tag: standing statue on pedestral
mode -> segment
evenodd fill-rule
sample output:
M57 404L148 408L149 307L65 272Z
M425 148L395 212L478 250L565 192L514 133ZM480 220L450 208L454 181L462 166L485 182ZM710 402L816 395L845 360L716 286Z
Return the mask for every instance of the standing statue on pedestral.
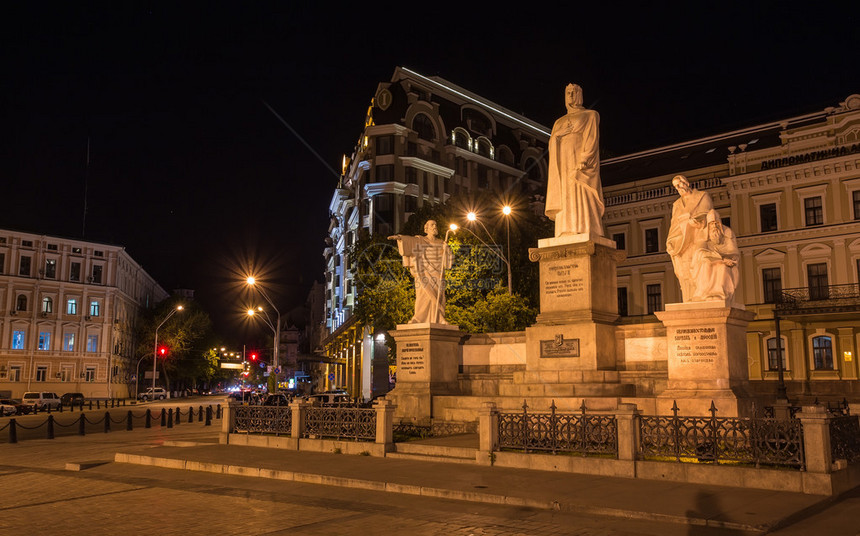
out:
M444 271L452 266L452 253L446 242L438 237L437 223L433 220L428 220L424 225L425 236L414 236L394 235L387 238L397 240L399 252L403 258L403 263L414 277L416 294L414 315L408 323L425 323L448 324L444 317L445 302L444 283Z
M695 285L692 301L720 300L733 301L735 293L739 280L739 270L738 265L740 254L735 236L730 228L722 225L719 215L716 210L710 210L707 215L707 228L706 239L697 241L692 259L692 273Z
M672 259L675 273L681 286L683 302L691 302L695 293L695 280L692 270L692 259L696 249L696 245L707 240L707 214L714 208L711 196L707 193L692 188L688 180L683 175L676 175L671 182L681 196L673 203L672 216L665 249Z
M579 85L569 84L565 90L565 102L568 112L554 123L549 143L549 159L548 182L545 214L555 222L555 237L571 234L588 234L603 236L602 218L604 211L604 203L599 171L599 113L583 108L582 90Z

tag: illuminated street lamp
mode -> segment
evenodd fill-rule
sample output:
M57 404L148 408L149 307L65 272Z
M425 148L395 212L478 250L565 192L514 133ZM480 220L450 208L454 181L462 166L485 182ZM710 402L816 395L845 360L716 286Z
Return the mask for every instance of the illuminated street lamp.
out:
M511 265L507 257L501 254L495 249L485 242L476 234L467 227L462 227L469 232L504 262L507 268L508 278L508 292L510 296L512 293L512 287L511 283L512 279ZM490 240L493 240L492 235L477 216L475 212L473 211L468 213L466 217L469 222L477 222L484 230ZM508 255L510 251L509 234L508 236ZM510 211L510 207L505 207L509 209L508 214Z
M169 319L177 312L183 311L183 305L178 305L175 309L171 310L167 315L155 329L154 359L153 368L153 379L152 386L153 392L152 397L155 398L156 378L157 373L158 351L158 331L164 324ZM165 383L165 391L167 387Z
M506 226L507 246L507 257L509 260L511 256L510 237L510 216L512 212L512 208L508 205L502 206L502 212L505 217ZM510 291L512 288L512 275L510 263L508 261L508 287Z
M277 316L274 326L272 324L267 314L266 315L267 325L273 330L275 339L274 338L273 368L276 369L279 367L279 354L280 332L281 319L280 318L280 313L262 286L257 283L255 278L251 276L246 279L248 285L253 287L259 292L272 308L275 312ZM258 311L266 313L265 312L262 307L258 307ZM249 316L253 316L252 311L249 310Z

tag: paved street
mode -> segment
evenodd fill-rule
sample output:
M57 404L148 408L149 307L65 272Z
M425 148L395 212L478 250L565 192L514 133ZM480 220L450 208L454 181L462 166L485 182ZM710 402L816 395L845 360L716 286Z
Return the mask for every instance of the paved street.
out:
M112 462L115 451L156 452L159 446L216 444L219 426L205 427L197 422L168 430L158 427L91 435L32 440L0 445L0 534L103 535L127 534L310 535L392 534L427 535L640 535L739 534L743 533L678 523L665 523L488 504L242 476L179 470ZM860 494L856 494L822 512L776 533L788 536L816 533L837 535L858 533L854 520L860 519ZM316 454L340 463L389 462L357 456ZM458 471L457 465L427 464L427 471ZM66 470L66 463L83 463L83 471ZM243 464L249 459L225 460Z

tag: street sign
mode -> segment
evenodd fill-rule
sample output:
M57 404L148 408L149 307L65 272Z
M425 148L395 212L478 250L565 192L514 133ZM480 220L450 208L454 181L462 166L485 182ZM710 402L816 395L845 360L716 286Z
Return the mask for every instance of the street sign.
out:
M334 381L335 379L335 375L334 373L330 373L328 376L328 380L330 381Z
M281 373L281 369L280 367L276 367L274 371L275 374L279 374Z
M137 375L133 374L131 377L131 381L136 381L137 379Z
M151 380L153 376L153 372L151 371L146 371L144 377L146 379ZM160 372L156 372L155 378L160 380Z
M242 363L221 363L221 368L224 369L236 369L241 370L244 368L243 367Z

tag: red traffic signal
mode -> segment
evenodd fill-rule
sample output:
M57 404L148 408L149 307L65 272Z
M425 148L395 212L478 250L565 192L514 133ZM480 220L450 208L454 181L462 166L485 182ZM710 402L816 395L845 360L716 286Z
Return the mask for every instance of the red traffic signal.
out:
M158 356L163 358L167 356L169 352L169 349L165 346L160 346L157 351L158 355Z
M256 353L252 353L250 354L250 358L252 361L256 361L258 356L257 355Z

